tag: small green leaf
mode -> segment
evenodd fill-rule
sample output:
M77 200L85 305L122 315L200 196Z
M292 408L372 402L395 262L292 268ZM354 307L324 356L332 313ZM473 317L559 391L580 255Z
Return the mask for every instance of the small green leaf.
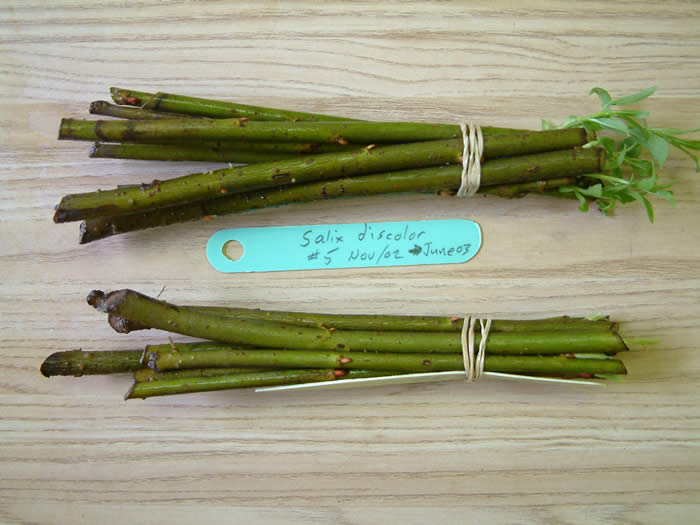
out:
M645 119L648 117L649 113L648 111L640 110L613 110L613 116L620 117L632 117L636 118Z
M603 196L610 198L617 198L619 194L625 192L629 190L629 186L621 184L616 184L614 185L608 186L605 188Z
M578 209L583 212L587 212L589 209L589 203L587 199L585 197L580 191L576 191L575 194L580 203L580 205Z
M696 132L700 132L700 128L698 128L687 130L676 129L664 128L652 128L651 131L663 133L669 135L679 135L692 133Z
M626 135L630 133L630 130L627 124L621 120L610 118L594 118L590 119L586 119L585 123L587 124L592 122L601 127L600 128L618 132Z
M615 205L615 201L611 199L612 200L606 200L600 199L596 201L601 212L605 215L609 215L610 212L614 209Z
M626 105L633 104L640 101L645 99L651 95L658 89L654 86L643 90L633 94L615 99L611 101L611 105Z
M636 199L632 196L637 193L632 190L628 189L627 190L619 193L617 197L618 201L623 204L627 204L635 201Z
M637 141L641 145L645 146L648 139L651 134L648 129L643 128L635 123L630 125L630 131L629 135ZM627 121L628 125L631 122Z
M621 167L617 167L611 170L610 169L610 174L614 177L620 179L622 179L623 178L622 171L620 168Z
M602 186L600 183L593 185L586 189L581 191L582 194L593 198L597 198L601 197L602 191Z
M672 137L667 136L666 139L675 144L691 149L696 150L700 150L700 140L693 140L681 139L676 137Z
M582 126L583 126L587 133L594 133L601 130L602 126L598 123L590 119L587 119L582 122Z
M653 206L649 200L646 197L642 196L642 199L648 216L651 223L655 222L654 221L654 213Z
M654 159L658 164L661 169L669 154L669 143L663 138L656 134L652 133L647 143L647 147Z
M577 127L581 125L581 119L575 116L570 116L563 124L558 127L560 129L565 129L573 127Z
M598 87L594 87L594 88L590 90L589 95L593 94L595 93L599 98L604 109L609 109L611 105L612 98L608 92L602 88Z
M635 188L639 190L639 191L648 192L652 191L655 187L656 183L656 175L651 176L640 179L635 185Z
M665 190L658 190L654 192L653 193L653 194L662 198L663 198L673 205L675 206L675 199L673 195L673 192Z
M548 130L552 129L556 127L551 121L542 119L544 120L541 120L541 126L542 130Z
M627 153L635 147L630 145L621 147L620 151L612 154L608 153L606 161L606 167L610 170L618 168L624 163Z
M616 162L615 167L620 167L624 162L626 155L627 151L628 150L624 149L619 152L615 161Z
M632 159L626 158L626 164L632 167L636 174L643 178L652 176L655 172L655 170L653 162L646 160L636 159Z
M609 137L599 137L596 142L605 150L607 154L611 156L615 153L617 148L617 144L615 140Z
M655 222L654 221L654 213L653 208L650 202L638 192L630 192L630 196L642 203L645 207L648 217L651 223Z
M642 146L637 141L634 137L628 137L622 141L621 147L626 150L626 157L633 158L638 158L641 153Z

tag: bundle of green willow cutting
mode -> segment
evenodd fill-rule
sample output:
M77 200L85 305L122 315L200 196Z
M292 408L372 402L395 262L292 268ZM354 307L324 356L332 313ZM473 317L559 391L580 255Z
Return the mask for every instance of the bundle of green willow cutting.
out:
M318 314L197 306L178 306L125 289L106 294L95 290L88 295L88 303L108 315L109 324L120 333L152 328L205 339L201 342L175 343L148 346L143 350L88 352L78 350L52 354L41 365L44 376L124 373L133 372L135 381L126 398L137 398L225 389L306 383L409 374L469 370L472 365L464 358L465 319L455 317L440 317ZM495 320L484 326L470 322L473 342L482 348L481 368L486 372L550 378L609 378L627 373L623 363L611 356L628 349L618 332L618 324L604 319L585 319L560 317L530 321Z
M367 122L325 115L260 107L161 93L154 94L111 88L115 105L102 101L92 103L90 112L126 120L62 120L58 138L97 141L90 154L94 157L225 162L243 165L97 192L66 195L56 207L54 222L81 221L81 244L121 233L253 209L336 197L405 192L464 193L466 158L475 156L477 183L470 182L473 192L512 197L532 192L578 199L583 211L594 201L607 214L619 203L642 202L653 222L653 208L647 197L653 194L673 202L672 192L657 182L657 169L663 165L673 144L697 161L691 150L700 148L700 142L678 138L689 131L648 127L646 111L619 108L640 101L654 93L655 87L616 100L599 87L593 90L602 100L603 110L585 117L571 117L559 127L546 122L543 132L470 126L474 140L465 133L466 126L402 122ZM596 134L601 131L622 134L620 141Z

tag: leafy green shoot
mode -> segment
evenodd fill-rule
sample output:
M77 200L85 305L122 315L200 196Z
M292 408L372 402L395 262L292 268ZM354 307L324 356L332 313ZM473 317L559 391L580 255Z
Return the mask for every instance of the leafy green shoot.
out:
M681 135L700 131L700 129L685 130L649 127L647 121L648 111L619 108L637 103L649 97L657 90L655 86L630 95L614 99L606 90L596 87L589 92L598 96L603 106L600 111L584 117L572 116L559 126L547 121L542 121L543 129L560 129L582 127L590 133L604 131L619 135L618 140L605 136L601 136L583 146L585 148L600 147L606 152L606 162L603 173L583 175L591 185L586 186L572 185L559 188L561 194L578 198L580 211L587 211L591 202L595 202L603 214L610 214L618 203L640 202L645 208L650 221L654 222L654 210L649 196L660 197L675 205L671 184L661 185L658 181L658 171L663 167L672 146L686 153L695 163L696 171L700 172L700 162L694 151L700 150L700 140L683 139ZM645 150L649 155L642 159Z

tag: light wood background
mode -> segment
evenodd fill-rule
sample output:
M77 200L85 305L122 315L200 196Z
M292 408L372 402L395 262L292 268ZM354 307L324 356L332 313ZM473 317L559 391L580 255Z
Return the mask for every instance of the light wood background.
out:
M541 118L560 120L598 108L588 90L598 84L619 95L657 84L660 93L644 105L658 126L700 126L700 4L693 2L536 1L526 8L515 2L313 2L160 2L3 0L0 9L0 523L341 523L346 524L403 523L691 523L700 511L700 351L699 179L689 160L674 151L664 172L675 184L677 207L657 203L657 223L650 225L639 206L631 206L612 218L578 212L572 202L532 196L512 201L488 197L466 201L428 196L393 196L304 204L118 237L81 247L77 243L77 224L52 225L52 206L65 194L199 171L203 165L87 159L88 144L56 141L60 116L83 117L91 100L108 98L108 86L167 91L373 119L452 122L467 116L488 124L537 128ZM296 393L222 392L124 403L128 376L44 379L37 370L43 358L56 350L136 348L164 337L158 334L116 335L83 299L92 288L113 289L127 286L174 301L353 313L457 314L472 312L507 318L604 312L623 322L626 336L660 341L655 345L636 344L626 359L630 378L601 389L488 382L469 387L458 383ZM465 265L236 275L219 275L204 260L205 241L216 229L234 227L461 217L476 220L484 230L484 246L477 257Z

